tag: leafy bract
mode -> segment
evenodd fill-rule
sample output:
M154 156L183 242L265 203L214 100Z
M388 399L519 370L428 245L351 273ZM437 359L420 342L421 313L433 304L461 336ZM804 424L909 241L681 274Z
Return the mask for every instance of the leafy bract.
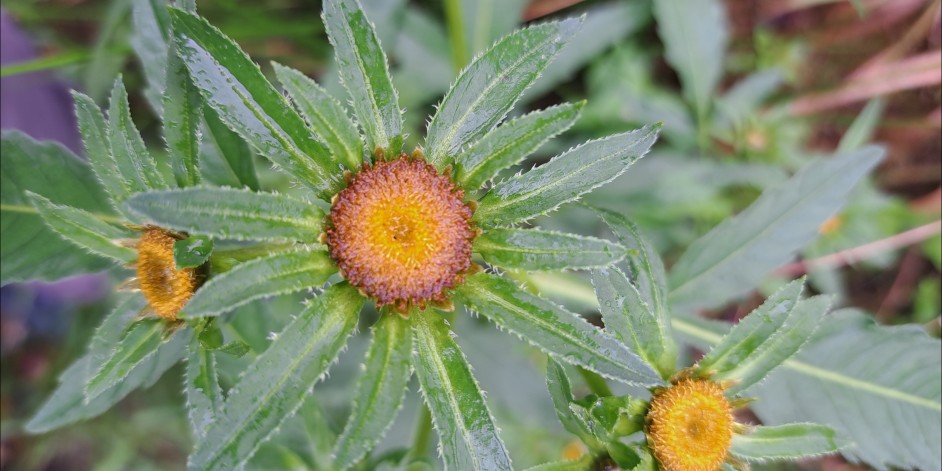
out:
M408 321L400 316L386 312L372 329L373 337L354 397L353 409L343 432L339 438L335 447L333 466L339 469L347 469L356 463L378 443L394 420L401 406L411 377L412 333Z
M585 102L581 102L574 104L564 104L533 112L513 120L494 129L455 157L455 161L458 166L456 182L464 188L475 189L482 187L486 182L494 178L500 171L520 162L554 136L568 129L578 118Z
M127 92L124 86L123 79L119 76L115 81L110 98L108 134L112 154L118 171L122 179L127 182L130 193L142 192L152 189L164 189L168 186L155 161L147 150L139 131L131 118Z
M332 154L350 170L358 169L363 160L364 145L355 124L350 120L341 104L314 81L297 70L274 63L274 69L279 80L301 113L311 125L317 134L324 142Z
M563 361L582 366L603 375L626 383L653 387L665 383L652 369L627 347L576 315L540 297L522 290L509 280L489 274L483 273L467 277L465 281L454 290L454 296L469 309L486 316L503 328L517 335Z
M660 124L647 126L637 130L588 142L569 150L546 163L528 172L498 183L481 199L480 204L474 215L474 220L486 227L505 225L523 221L546 213L565 203L573 201L597 187L614 179L626 171L629 166L646 154L655 141L660 128Z
M602 239L533 229L497 228L486 231L475 239L473 247L475 251L480 253L488 263L505 268L528 270L550 270L573 269L607 266L616 262L624 256L624 249L617 245Z
M194 336L188 349L184 391L187 405L187 415L195 440L199 441L213 420L215 416L221 413L224 400L223 394L218 382L217 363L213 352L201 346L198 337Z
M665 0L654 2L653 9L658 26L658 31L665 48L665 57L677 73L681 81L685 98L696 108L699 117L705 116L713 94L723 71L725 52L729 34L723 3L719 0Z
M841 444L835 431L829 427L815 424L790 424L778 426L762 426L756 427L743 434L735 434L729 452L736 457L748 461L763 462L769 460L790 460L834 453L840 450Z
M213 240L205 236L192 235L184 239L175 241L173 249L174 261L177 269L190 268L195 268L204 264L209 258L212 253L214 245Z
M317 206L282 194L263 193L227 188L192 187L136 195L125 202L127 207L162 227L180 230L195 234L241 240L295 241L314 242L320 233L324 213Z
M321 198L328 199L341 185L340 173L335 171L336 163L323 144L314 138L312 132L283 96L265 78L256 64L231 40L203 19L191 13L171 8L170 14L177 53L186 65L195 84L201 91L206 103L215 110L220 119L254 146L258 152L299 179L304 184L314 189Z
M594 449L602 446L592 434L591 427L584 421L582 416L574 413L571 407L573 400L569 378L563 366L550 357L547 362L546 375L547 388L549 392L558 418L566 430L580 438L586 444Z
M163 322L155 319L141 321L133 324L108 355L103 356L101 366L96 365L98 369L89 379L85 387L85 403L89 404L127 378L136 368L146 369L152 363L150 359L157 354L159 349L163 344L171 342L180 345L177 350L183 350L189 341L190 331L185 329L179 329L165 333L166 327Z
M238 265L233 269L211 279L197 291L177 316L185 318L216 316L256 299L314 288L324 283L336 269L325 251L315 248L302 248L298 250L255 259Z
M121 338L127 328L145 305L143 298L137 295L123 297L97 330L86 355L77 360L61 374L58 387L26 424L25 429L32 433L41 433L82 420L94 417L104 412L135 389L152 385L171 367L181 359L185 352L186 342L176 341L164 343L142 363L119 382L89 403L85 403L85 385L102 363L110 354L112 348Z
M629 276L640 298L634 302L636 311L642 305L646 305L655 321L653 325L646 325L651 321L643 316L638 320L632 320L632 323L639 322L645 323L644 327L637 325L643 332L656 327L660 346L656 348L658 361L653 364L664 374L672 371L676 364L677 348L671 333L666 272L659 254L654 249L643 237L639 228L620 214L603 209L595 208L596 213L603 219L626 250L628 263L630 269ZM611 287L619 285L624 281L613 273L609 273ZM633 291L623 291L625 297L635 296ZM596 285L597 294L600 285ZM610 299L617 300L618 295Z
M47 225L59 235L96 254L111 258L123 263L133 262L137 258L137 254L133 249L119 245L117 241L134 237L133 232L127 229L104 222L88 212L68 206L58 205L41 196L27 191L27 195Z
M511 469L510 458L485 401L484 396L472 374L470 366L452 337L448 327L438 313L428 311L413 314L410 319L414 327L415 341L414 366L425 401L429 408L439 437L441 454L447 470L476 470Z
M259 190L259 183L255 168L253 152L243 139L224 124L215 110L204 104L203 110L204 130L201 150L203 157L200 162L202 166L201 173L205 174L207 180L219 184L227 184L244 187L254 190ZM217 172L211 172L206 169L215 162L218 168ZM221 180L219 174L225 174L226 177L234 179L234 184L226 180Z
M578 28L580 20L568 19L558 22L544 23L515 32L502 39L463 70L440 104L428 127L425 152L427 160L439 168L443 167L468 144L472 143L496 126Z
M813 421L831 426L838 431L841 442L854 445L840 450L849 460L866 463L878 469L901 468L925 468L939 462L941 450L933 445L942 438L942 368L938 361L942 348L940 341L930 337L918 326L883 327L876 324L871 317L858 311L846 309L829 314L801 352L744 393L759 398L751 407L765 424L771 425ZM675 317L674 330L702 348L718 343L727 323L691 318Z
M786 262L801 248L817 236L819 226L843 206L851 190L882 158L883 150L875 146L868 146L855 151L817 160L804 168L783 184L765 191L756 201L740 214L721 223L704 236L692 243L673 267L670 276L671 291L670 298L675 308L692 309L700 307L713 307L731 298L743 295L756 287L764 275Z
M286 418L292 416L339 353L356 326L358 314L364 300L352 286L342 283L331 287L311 302L275 339L272 343L242 374L238 383L229 393L221 414L217 415L189 458L188 467L194 470L230 470L240 468L273 433Z
M670 349L671 340L664 337L652 308L645 301L636 287L632 285L622 272L615 267L593 271L592 279L606 331L611 333L627 345L631 346L634 351L649 364L655 367L663 378L670 377L675 368L676 360Z
M333 45L341 79L352 99L351 104L366 139L367 148L371 153L379 148L393 156L398 155L403 144L401 111L398 102L398 96L390 77L386 56L381 47L373 25L366 16L357 0L329 0L324 2L323 18L330 40Z
M942 438L942 366L939 362L942 346L939 339L930 337L918 326L879 326L867 314L843 309L831 314L799 354L749 391L761 398L752 407L765 424L775 424L811 420L835 427L843 440L855 444L841 451L851 461L862 461L878 469L899 468L930 469L942 462L942 450L937 446Z
M28 191L41 195L55 204L68 204L99 216L103 219L114 220L113 210L89 167L61 145L50 143L40 143L17 131L4 131L0 140L0 151L4 157L0 161L0 215L0 231L3 235L0 239L0 284L38 279L53 280L72 275L100 270L112 265L109 261L83 251L57 234L45 224L27 196Z

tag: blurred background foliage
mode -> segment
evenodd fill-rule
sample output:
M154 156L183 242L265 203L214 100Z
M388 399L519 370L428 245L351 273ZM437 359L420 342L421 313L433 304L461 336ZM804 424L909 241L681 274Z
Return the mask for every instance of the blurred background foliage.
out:
M763 283L766 291L807 272L814 291L839 294L842 304L870 312L883 324L914 323L939 336L942 187L940 0L705 0L684 11L664 11L669 3L627 0L362 0L389 54L409 133L407 149L419 141L428 115L459 70L475 55L520 24L561 16L586 15L583 28L525 97L515 114L565 101L589 101L574 129L544 147L529 167L579 142L663 120L664 136L653 152L620 178L590 195L587 202L623 213L638 223L670 265L695 238L750 204L765 188L780 182L814 158L874 141L887 145L888 156L869 182L857 189L848 206L819 229L820 237L803 250L801 260L783 267ZM79 354L105 309L115 276L107 274L53 284L10 285L2 290L2 401L0 405L0 464L5 469L181 469L189 447L178 372L131 396L102 417L41 436L24 436L20 426L54 386L59 372ZM136 121L159 155L159 122L147 109L147 85L134 52L146 57L147 40L132 20L133 0L3 0L3 128L19 127L39 138L56 138L79 152L67 88L79 88L101 103L117 74L124 73ZM474 318L458 315L460 342L473 365L501 365L476 370L519 467L579 453L558 423L544 386L542 356ZM342 97L317 2L294 0L264 1L207 0L198 2L200 13L243 46L267 73L271 59L300 69ZM331 447L323 441L343 423L352 378L366 341L357 336L316 397L305 406L251 462L258 469L315 469ZM287 297L248 306L258 314L232 317L232 336L242 336L256 354L266 348L269 332L279 331L299 298ZM593 213L575 205L537 221L545 227L586 234L607 235ZM550 295L591 317L598 314L579 297L580 273L541 275ZM392 450L410 438L418 395L412 394L380 449ZM716 319L735 320L760 303L764 293L755 293L743 301L702 313ZM253 354L237 359L220 354L225 387ZM282 188L286 179L258 161L261 188ZM812 464L827 470L846 465L834 456ZM10 40L28 44L17 53L8 50Z

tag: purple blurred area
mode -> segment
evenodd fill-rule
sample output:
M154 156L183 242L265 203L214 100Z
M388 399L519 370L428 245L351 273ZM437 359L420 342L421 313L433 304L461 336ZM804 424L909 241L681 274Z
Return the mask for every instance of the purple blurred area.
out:
M74 310L74 306L87 304L102 299L109 290L108 281L104 275L87 275L52 283L24 283L8 285L0 288L0 353L7 354L32 336L50 340L60 337L69 323L68 317ZM0 78L0 126L3 130L17 129L37 139L58 141L79 155L83 151L72 107L72 101L67 84L50 72L34 72ZM24 31L20 29L9 13L0 8L0 64L10 65L35 59L38 55L37 47Z

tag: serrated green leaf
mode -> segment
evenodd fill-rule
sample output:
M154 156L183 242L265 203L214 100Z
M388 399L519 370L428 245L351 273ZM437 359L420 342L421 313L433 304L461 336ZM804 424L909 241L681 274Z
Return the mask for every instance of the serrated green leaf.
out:
M617 337L657 370L663 378L668 378L673 374L676 364L676 357L672 355L668 342L664 337L655 313L642 296L636 287L632 285L622 272L615 267L593 271L592 278L606 330Z
M764 379L772 371L799 351L817 327L821 319L828 311L833 301L833 296L820 295L798 302L785 321L772 336L767 339L733 368L718 374L715 379L733 379L737 383L726 389L726 394L733 395L738 394Z
M559 155L548 162L528 172L498 183L481 199L480 204L474 215L474 220L486 227L510 224L526 220L546 213L565 203L573 201L597 187L614 179L626 171L629 166L646 154L657 138L661 124L646 126L637 130L588 142Z
M173 249L174 261L177 269L194 268L201 266L208 260L213 250L213 241L209 237L194 235L182 240L175 241Z
M578 269L609 266L624 257L624 248L602 239L577 235L532 229L496 228L484 232L474 240L473 249L480 254L489 263L503 268L542 271L551 270Z
M134 232L102 221L89 212L68 206L55 204L40 195L27 191L26 194L48 226L62 237L96 254L114 259L123 263L133 262L137 257L136 250L116 244L116 240L134 238Z
M578 316L540 297L521 290L513 282L491 274L483 273L470 276L452 293L468 308L489 318L503 328L517 335L563 361L581 366L607 377L631 384L646 386L656 386L665 384L658 374L633 352L616 340Z
M942 439L942 364L938 361L942 353L942 342L926 334L921 326L911 325L890 327L877 325L871 316L855 311L845 310L830 314L798 355L748 391L761 399L750 406L766 424L812 421L829 425L838 431L843 440L856 445L841 451L851 462L864 462L878 469L932 469L942 462L942 450L937 445Z
M160 97L164 94L166 87L168 64L168 39L167 35L170 25L169 17L166 8L167 3L163 0L134 0L132 8L132 19L133 29L129 41L137 57L147 84L144 93L153 109L161 116L163 115L163 103Z
M884 152L880 147L868 146L855 151L817 160L800 171L783 184L765 191L756 201L740 214L721 223L707 234L694 242L674 265L670 274L671 293L670 300L675 308L690 310L699 307L713 307L731 298L747 293L756 287L764 275L790 260L795 253L818 235L818 227L844 205L851 190L881 159Z
M349 419L335 447L333 465L337 469L348 469L370 452L383 437L395 418L400 408L411 377L412 333L407 320L396 314L384 313L373 329L373 338L368 351L363 371L358 382L353 399L353 408Z
M480 188L488 181L496 177L500 171L520 162L551 138L565 131L577 120L585 103L564 104L533 112L513 120L494 129L454 158L457 165L456 182L463 188L471 190Z
M330 40L333 45L341 79L351 98L351 105L365 136L367 149L371 153L380 147L391 156L399 155L402 147L402 119L397 92L391 80L386 56L381 47L373 25L366 16L357 0L329 0L324 3L322 16Z
M562 461L546 463L525 469L527 471L589 471L594 469L594 460L592 456L588 454L586 454L576 460L566 461Z
M197 291L177 316L184 318L191 318L217 316L256 299L299 291L316 287L324 283L330 275L336 272L336 268L325 251L318 248L303 248L296 251L278 254L245 262L218 276L212 278Z
M147 363L149 358L156 354L158 348L164 343L172 341L178 336L188 338L184 345L188 342L189 334L180 333L185 329L179 329L166 334L167 325L162 321L157 319L140 321L134 324L106 357L101 365L88 381L85 388L85 403L88 404L126 378L132 370L141 367Z
M698 363L698 368L701 372L709 374L715 373L720 374L735 369L741 362L745 361L755 352L787 322L791 314L799 302L804 288L804 278L789 283L771 295L757 308L735 325Z
M32 433L42 433L69 424L94 417L104 412L135 389L149 387L184 356L189 336L188 332L176 335L169 341L161 344L155 353L130 371L116 384L89 403L85 403L85 387L87 382L108 357L128 325L135 319L145 304L143 298L138 295L125 297L96 332L88 353L70 366L60 377L58 387L26 425L26 430Z
M725 51L729 36L728 27L722 0L664 0L654 2L653 9L658 26L658 33L665 47L664 56L679 76L686 100L694 106L699 116L705 117L714 91L721 77L725 62Z
M410 319L414 327L415 345L414 366L425 401L431 412L434 426L438 432L441 454L446 470L478 470L511 469L510 457L500 437L483 395L462 352L451 336L451 332L442 317L435 311L414 312Z
M195 85L200 89L207 104L217 112L219 118L254 146L259 153L297 178L302 183L314 189L321 198L328 199L339 189L342 182L341 175L337 172L327 148L313 137L311 131L282 95L267 81L256 64L231 40L203 19L193 14L172 8L170 12L176 50L188 69Z
M351 172L359 169L363 161L364 151L364 144L355 124L351 121L342 105L313 80L297 70L273 62L276 75L297 107L329 149L335 160L344 164Z
M538 98L562 83L569 82L583 68L601 55L615 44L647 24L650 20L650 5L637 2L606 2L591 5L584 11L586 16L580 29L573 36L540 77L526 93L523 100L527 101Z
M199 442L215 417L221 413L224 400L223 394L218 382L216 360L213 352L202 347L199 339L194 336L189 345L185 378L185 390L187 413L194 439Z
M129 185L128 189L130 193L142 192L151 189L163 189L168 187L154 160L150 155L136 126L131 117L127 94L122 78L120 75L115 81L111 92L109 112L108 135L116 166L122 177Z
M346 343L356 326L359 312L364 300L350 284L342 283L331 287L317 297L279 334L268 348L243 372L238 383L231 391L222 411L211 424L188 461L189 469L209 471L238 469L251 457L262 443L268 440L283 421L294 414L310 393L313 386L324 374Z
M884 101L882 97L877 97L870 100L841 138L838 147L838 152L854 150L866 144L871 138L877 127L880 123L884 108Z
M320 236L324 213L317 206L282 194L263 193L227 188L194 187L135 195L126 201L127 207L162 227L186 231L190 233L239 240L297 241L314 242Z
M565 371L564 367L552 358L548 358L546 372L546 382L558 419L567 431L578 437L593 450L600 448L601 444L592 434L591 429L579 415L574 414L570 406L573 400L569 378Z
M56 204L67 204L102 216L102 219L116 220L107 197L98 185L90 168L62 146L52 143L40 143L17 131L4 131L0 140L0 151L3 157L0 161L0 236L0 284L37 279L53 280L73 275L101 270L110 266L112 262L84 252L48 228L26 195L27 190L42 195Z
M621 215L605 209L593 208L596 212L610 228L618 240L628 251L627 258L631 272L630 276L643 301L653 312L659 331L662 349L659 362L654 364L659 365L659 371L666 374L676 365L677 347L673 340L670 324L670 308L667 300L668 288L666 271L658 253L643 237L638 227Z
M256 191L260 188L255 168L252 150L240 136L231 130L221 121L217 112L204 103L202 115L204 123L203 145L201 149L203 157L200 161L203 166L202 172L208 180L219 185L231 185L248 188ZM211 172L206 168L215 163L218 170ZM226 180L221 179L219 174L225 174ZM231 184L229 178L235 179Z
M568 19L558 22L551 22L529 27L506 36L477 58L461 73L440 104L428 127L426 142L426 159L440 169L451 162L464 146L477 140L496 126L513 107L520 97L578 28L582 21L575 19Z
M177 55L175 49L168 49L166 91L163 96L163 129L174 177L178 187L193 186L200 183L199 158L201 139L201 120L202 100L198 90L194 85L183 62Z
M124 210L119 205L130 193L130 183L125 180L120 172L112 151L107 125L99 107L91 98L77 91L72 91L78 125L88 160L98 179L112 200L114 207L120 211Z
M842 447L835 431L829 427L821 425L804 423L775 426L759 426L752 428L747 434L734 434L730 453L741 460L761 462L772 460L792 460L829 454L838 452Z

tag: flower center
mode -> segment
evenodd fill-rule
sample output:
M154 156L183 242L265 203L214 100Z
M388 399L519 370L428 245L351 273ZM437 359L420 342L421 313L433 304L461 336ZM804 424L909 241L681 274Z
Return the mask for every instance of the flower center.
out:
M648 442L655 456L665 469L672 471L714 471L720 468L727 455L732 439L733 419L731 406L717 383L701 380L684 380L654 395L646 419Z
M393 304L403 313L410 303L424 308L427 302L443 302L446 298L445 291L460 282L462 272L470 268L472 242L476 231L471 222L472 209L462 201L463 194L446 175L439 175L431 164L402 155L397 160L377 162L375 166L365 165L344 190L335 198L330 212L326 243L343 276L379 305Z
M198 285L197 273L194 268L177 269L173 255L173 246L178 239L168 232L158 228L148 228L137 244L138 258L136 264L138 282L142 292L150 307L158 316L167 320L175 320L177 315L195 291Z

